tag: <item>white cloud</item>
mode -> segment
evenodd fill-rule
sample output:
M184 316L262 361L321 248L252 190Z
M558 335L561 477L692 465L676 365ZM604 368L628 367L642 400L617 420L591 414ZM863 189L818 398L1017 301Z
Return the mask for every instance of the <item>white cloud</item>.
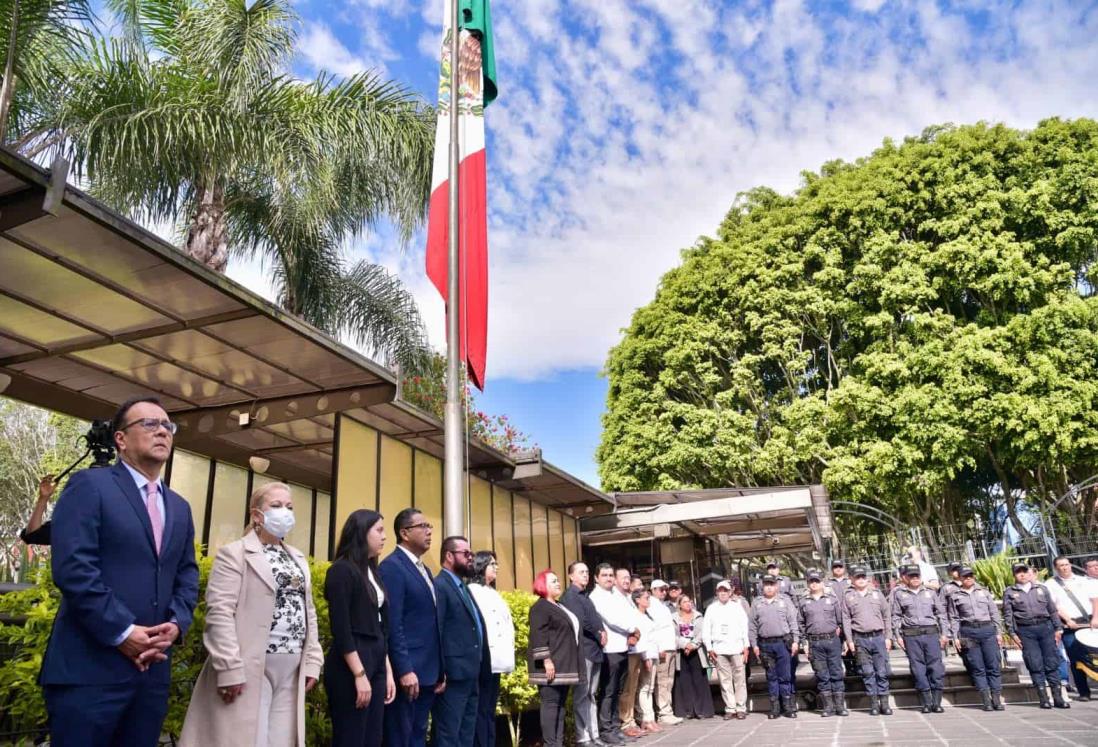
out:
M382 60L394 53L382 44L375 44L376 60L369 60L353 53L337 38L324 22L310 21L305 24L305 32L298 42L298 50L310 67L317 71L326 71L341 76L349 76L369 70L373 70L383 77L388 77L388 71Z
M1098 17L1071 0L988 7L977 25L962 12L927 1L850 0L860 12L844 16L830 6L799 0L752 0L722 8L704 0L579 0L546 2L493 4L502 97L489 109L490 299L488 376L543 377L565 367L600 366L634 310L652 299L661 275L679 262L679 251L715 229L738 192L763 184L786 192L797 187L801 172L835 158L853 159L870 153L886 137L901 138L941 122L1000 121L1028 128L1045 116L1098 116L1090 71L1098 68ZM421 240L403 254L372 249L371 255L401 274L418 298L435 344L443 342L443 306L423 273ZM438 56L439 3L425 0L407 46L433 61ZM356 59L318 24L311 38L330 57Z

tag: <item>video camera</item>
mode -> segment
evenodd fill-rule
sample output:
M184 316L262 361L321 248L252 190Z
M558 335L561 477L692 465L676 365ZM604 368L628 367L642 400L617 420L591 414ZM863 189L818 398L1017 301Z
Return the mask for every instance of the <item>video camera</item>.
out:
M95 420L83 438L90 454L93 458L93 467L107 467L112 464L115 454L112 421L108 420Z

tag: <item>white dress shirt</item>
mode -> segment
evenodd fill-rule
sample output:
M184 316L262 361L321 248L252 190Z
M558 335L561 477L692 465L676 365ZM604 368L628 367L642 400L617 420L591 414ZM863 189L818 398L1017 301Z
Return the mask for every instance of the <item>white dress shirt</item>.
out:
M658 651L676 651L677 628L671 611L660 600L653 599L647 612L654 622L655 626L654 636Z
M721 655L741 654L749 646L748 619L741 604L731 599L725 603L718 600L709 605L705 612L702 628L702 640L706 650Z
M1064 580L1064 587L1057 580L1058 576L1054 575L1044 582L1058 609L1066 614L1071 618L1090 617L1093 611L1089 601L1095 593L1091 583L1093 580L1083 576L1073 574ZM1082 606L1082 610L1068 595L1067 590L1071 592Z
M607 640L603 650L607 653L624 653L628 651L627 637L636 628L635 609L629 600L615 588L608 591L597 585L589 594L589 598L600 616L607 631Z

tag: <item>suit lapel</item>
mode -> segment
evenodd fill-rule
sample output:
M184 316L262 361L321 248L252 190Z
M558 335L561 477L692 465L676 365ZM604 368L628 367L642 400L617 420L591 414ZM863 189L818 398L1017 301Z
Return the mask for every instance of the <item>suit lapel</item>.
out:
M276 591L276 583L269 563L263 551L263 546L254 531L250 531L243 537L243 544L245 551L245 559L248 564L272 591Z
M419 568L413 560L408 555L404 550L399 548L393 552L399 553L399 556L406 565L407 569L422 583L426 586L427 592L434 601L435 597L435 591L431 585L431 581L426 577L430 575L429 570L426 576L420 572Z
M152 527L148 514L148 510L142 498L133 478L126 467L119 460L111 469L116 482L144 528L147 539L154 555L156 554L156 550Z

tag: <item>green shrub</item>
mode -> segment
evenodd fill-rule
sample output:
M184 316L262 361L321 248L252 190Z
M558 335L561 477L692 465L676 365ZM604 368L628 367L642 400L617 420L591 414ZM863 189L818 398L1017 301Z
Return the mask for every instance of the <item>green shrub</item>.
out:
M4 619L26 619L24 624L0 624L0 645L14 651L13 656L0 664L0 710L10 719L12 731L21 732L45 728L47 714L37 678L60 598L53 581L47 562L36 573L33 587L22 591L0 595L0 616ZM201 546L195 545L199 570L199 598L192 625L184 639L176 643L173 654L171 695L164 730L175 737L180 734L193 687L207 656L202 637L206 613L205 589L213 559L201 555ZM325 745L331 742L331 725L328 719L326 697L322 684L318 683L306 698L306 740L309 745ZM328 608L324 595L324 581L329 562L309 559L321 646L326 651L330 643Z
M517 746L521 735L520 722L522 713L532 708L539 702L537 687L528 683L527 650L529 634L529 610L538 599L536 595L520 590L500 592L502 596L509 606L515 629L515 671L501 676L500 694L496 713L507 716L510 730L511 744Z

